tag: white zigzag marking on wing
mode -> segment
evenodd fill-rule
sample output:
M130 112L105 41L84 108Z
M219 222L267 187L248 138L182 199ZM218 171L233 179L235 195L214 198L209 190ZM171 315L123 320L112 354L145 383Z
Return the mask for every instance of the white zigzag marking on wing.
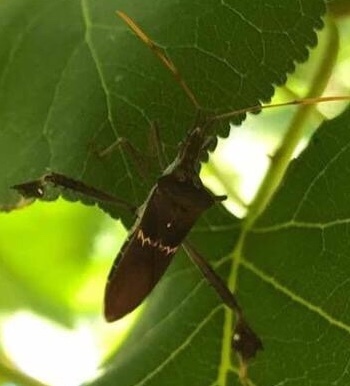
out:
M163 245L161 241L157 240L153 240L149 237L145 236L145 235L142 229L140 228L137 233L137 239L141 240L142 246L147 245L156 248L162 252L164 252L168 256L175 253L178 247L172 247L164 245Z

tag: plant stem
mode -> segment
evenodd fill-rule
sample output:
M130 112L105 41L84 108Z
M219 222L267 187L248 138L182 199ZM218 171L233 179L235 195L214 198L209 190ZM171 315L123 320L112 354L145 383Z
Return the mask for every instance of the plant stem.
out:
M231 269L231 273L228 280L228 286L233 293L236 288L238 272L244 247L246 237L249 231L253 226L260 215L266 208L280 184L286 172L293 154L304 134L304 125L314 110L314 105L300 105L286 133L280 146L273 157L268 171L253 201L249 207L247 216L243 222L241 232L233 252L233 257ZM321 95L325 88L328 82L336 61L339 45L338 31L335 25L329 21L329 29L323 55L312 82L307 97L313 97ZM225 315L224 336L223 340L226 344L222 351L222 358L230 353L230 337L233 319L232 313L229 309L225 309ZM220 386L227 385L227 376L228 368L226 373L223 365L219 370L218 382Z

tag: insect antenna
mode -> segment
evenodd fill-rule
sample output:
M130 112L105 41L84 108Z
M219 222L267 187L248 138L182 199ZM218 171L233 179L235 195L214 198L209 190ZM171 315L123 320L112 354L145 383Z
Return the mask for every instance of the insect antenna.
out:
M152 51L162 62L170 71L176 80L180 85L184 91L187 96L193 104L197 110L202 109L198 101L193 92L185 81L182 77L179 71L173 62L166 53L165 50L152 40L128 15L121 11L116 11L117 15L123 20L142 42L144 42Z
M214 289L225 305L233 311L236 315L236 324L233 332L231 344L232 348L238 353L243 364L247 364L250 359L256 356L258 350L262 350L263 346L262 342L257 334L252 329L244 317L243 311L234 294L230 291L225 283L219 275L214 270L210 265L196 250L190 242L184 241L182 245L185 251L200 271L204 277Z
M258 112L263 109L268 109L282 107L297 105L312 105L320 103L328 102L341 101L350 101L350 96L328 96L324 97L317 97L300 99L268 105L257 105L237 110L224 113L211 117L210 120L211 122L225 120L244 113L254 112Z

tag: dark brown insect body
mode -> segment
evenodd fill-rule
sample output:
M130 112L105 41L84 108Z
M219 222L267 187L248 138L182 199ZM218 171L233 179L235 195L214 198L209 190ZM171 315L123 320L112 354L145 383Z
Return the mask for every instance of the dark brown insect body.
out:
M151 291L164 273L177 249L201 214L216 202L225 198L215 196L207 189L203 185L196 171L199 165L199 157L203 149L204 137L201 128L197 128L189 134L187 139L183 144L176 159L165 171L151 191L148 198L138 211L138 218L122 248L110 272L105 292L105 316L108 321L114 321L135 309Z

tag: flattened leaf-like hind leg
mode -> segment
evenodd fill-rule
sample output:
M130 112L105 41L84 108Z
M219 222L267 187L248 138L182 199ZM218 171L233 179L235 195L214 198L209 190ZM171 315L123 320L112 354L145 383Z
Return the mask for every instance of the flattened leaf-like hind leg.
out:
M231 344L232 348L236 351L239 356L241 363L241 377L245 378L247 374L247 367L249 360L256 356L257 351L263 349L262 341L249 325L244 316L243 311L238 302L234 294L230 291L225 283L222 279L213 269L210 265L196 250L189 242L186 241L182 244L184 249L191 259L199 269L204 277L215 290L225 305L231 309L236 315L236 324L233 332Z
M17 190L20 194L26 198L43 198L45 194L45 190L48 184L52 184L53 186L71 190L101 202L107 202L120 207L134 214L137 208L126 201L88 185L80 181L71 178L59 173L49 172L39 179L12 186L13 189Z

